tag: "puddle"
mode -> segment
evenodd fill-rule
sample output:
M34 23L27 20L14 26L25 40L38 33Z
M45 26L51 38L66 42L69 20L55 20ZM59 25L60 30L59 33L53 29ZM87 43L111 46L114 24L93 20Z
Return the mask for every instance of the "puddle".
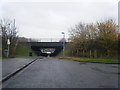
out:
M87 62L81 62L78 64L87 64Z
M118 66L112 66L112 68L118 68Z
M115 86L104 85L100 85L99 88L115 88Z
M119 72L114 72L104 71L96 67L91 67L91 69L105 74L120 74Z

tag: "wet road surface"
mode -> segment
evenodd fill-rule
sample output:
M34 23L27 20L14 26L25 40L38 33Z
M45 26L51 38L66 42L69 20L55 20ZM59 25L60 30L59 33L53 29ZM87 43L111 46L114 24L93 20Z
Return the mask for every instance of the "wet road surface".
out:
M118 65L116 64L107 64L89 63L85 63L69 60L58 59L50 58L45 58L43 59L39 59L36 61L31 65L11 78L7 81L3 83L3 88L118 88Z

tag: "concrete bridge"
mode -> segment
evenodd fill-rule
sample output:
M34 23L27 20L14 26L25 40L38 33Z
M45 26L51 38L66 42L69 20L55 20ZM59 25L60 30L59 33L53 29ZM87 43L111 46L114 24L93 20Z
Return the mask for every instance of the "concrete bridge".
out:
M52 56L56 56L62 51L64 44L63 42L26 42L26 44L30 46L33 51L39 56L48 56L48 55ZM67 43L68 42L65 42L65 46Z

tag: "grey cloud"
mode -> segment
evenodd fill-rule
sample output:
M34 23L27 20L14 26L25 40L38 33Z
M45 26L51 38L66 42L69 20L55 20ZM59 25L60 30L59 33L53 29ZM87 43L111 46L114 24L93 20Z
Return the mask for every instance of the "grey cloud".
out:
M21 36L32 37L37 38L44 37L42 38L50 37L57 38L62 37L61 32L64 31L66 32L66 37L68 37L68 28L71 26L73 26L79 22L89 22L87 23L95 22L104 18L107 18L112 17L116 19L117 19L117 3L80 3L66 3L61 2L57 3L53 2L49 3L44 3L40 2L42 3L8 3L3 5L2 9L2 13L4 17L15 18L17 23L19 27L19 31L21 32Z

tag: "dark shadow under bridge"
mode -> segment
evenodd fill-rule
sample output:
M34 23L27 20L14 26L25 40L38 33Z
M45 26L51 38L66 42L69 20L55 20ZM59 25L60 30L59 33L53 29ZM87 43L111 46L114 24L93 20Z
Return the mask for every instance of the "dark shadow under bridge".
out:
M30 45L31 49L39 56L48 56L48 52L50 56L56 56L62 51L64 44L63 42L26 42L27 45ZM51 54L51 51L50 50L54 50ZM67 43L68 42L65 42L65 46Z

